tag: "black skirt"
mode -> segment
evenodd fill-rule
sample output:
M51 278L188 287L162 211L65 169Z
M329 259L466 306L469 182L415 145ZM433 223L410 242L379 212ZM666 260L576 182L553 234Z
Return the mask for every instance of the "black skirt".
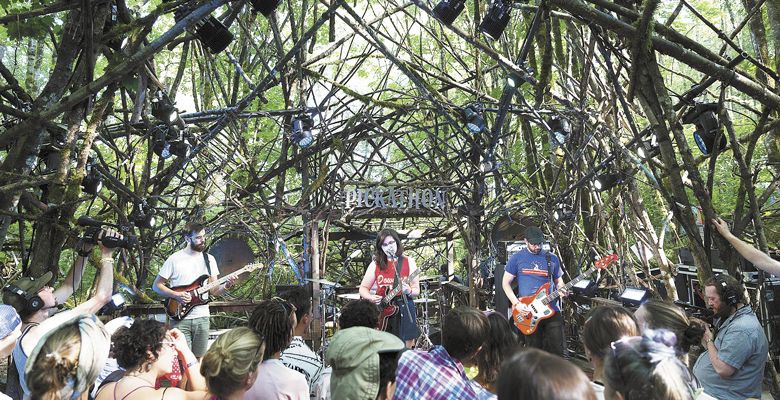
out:
M416 321L416 311L415 304L410 296L398 296L391 302L399 308L398 312L389 318L387 331L397 336L403 340L408 340L417 339L420 333ZM405 297L406 302L403 301Z

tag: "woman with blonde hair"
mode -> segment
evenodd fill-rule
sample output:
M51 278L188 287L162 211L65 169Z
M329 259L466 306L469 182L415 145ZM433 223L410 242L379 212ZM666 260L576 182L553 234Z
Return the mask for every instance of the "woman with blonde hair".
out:
M700 343L704 333L704 329L688 317L683 310L672 304L655 299L651 299L638 308L634 314L640 329L643 332L648 329L663 329L668 330L674 333L676 337L676 347L677 355L684 364L689 365L688 359L688 355L691 345Z
M62 400L87 399L89 388L94 382L105 362L109 351L110 339L102 323L93 315L79 315L68 320L63 320L58 327L43 334L40 340L31 353L25 365L25 377L31 393L27 399L44 400Z
M209 392L220 400L238 400L243 399L246 392L255 382L258 370L258 366L262 361L265 346L261 337L252 330L245 327L239 327L220 335L205 354L201 363L200 372L204 376Z

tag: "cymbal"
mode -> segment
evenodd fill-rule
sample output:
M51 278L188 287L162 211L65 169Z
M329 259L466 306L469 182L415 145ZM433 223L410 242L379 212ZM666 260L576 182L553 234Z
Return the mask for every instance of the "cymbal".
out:
M423 298L413 299L414 304L415 303L434 303L438 300L430 298L427 299Z
M341 299L354 300L359 300L361 297L359 293L346 293L342 294L337 294L337 297Z
M435 276L423 276L419 277L420 282L421 281L426 280L437 280L441 279L441 275L437 275Z
M337 284L336 282L328 281L330 280L320 279L314 279L308 278L305 280L310 282L317 283L318 283L322 285L329 286L336 286Z

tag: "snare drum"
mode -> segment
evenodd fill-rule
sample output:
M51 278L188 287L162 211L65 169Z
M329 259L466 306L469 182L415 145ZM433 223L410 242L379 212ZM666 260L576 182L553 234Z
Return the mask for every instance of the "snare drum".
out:
M340 299L347 300L359 300L361 297L359 293L347 293L343 294L339 294L336 296Z

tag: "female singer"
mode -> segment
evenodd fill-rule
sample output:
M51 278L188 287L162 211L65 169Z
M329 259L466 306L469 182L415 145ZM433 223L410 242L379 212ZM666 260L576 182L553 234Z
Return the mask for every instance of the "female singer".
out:
M407 348L412 348L419 332L416 322L416 309L412 299L420 294L419 280L416 276L409 280L410 275L414 274L417 269L417 265L413 258L404 256L403 249L398 233L391 229L383 229L378 233L375 245L375 252L372 261L367 268L361 283L359 291L362 298L372 301L380 307L380 313L378 327L396 335L405 342ZM386 294L400 285L401 289L387 304L382 301ZM371 290L376 284L376 294L372 294Z

